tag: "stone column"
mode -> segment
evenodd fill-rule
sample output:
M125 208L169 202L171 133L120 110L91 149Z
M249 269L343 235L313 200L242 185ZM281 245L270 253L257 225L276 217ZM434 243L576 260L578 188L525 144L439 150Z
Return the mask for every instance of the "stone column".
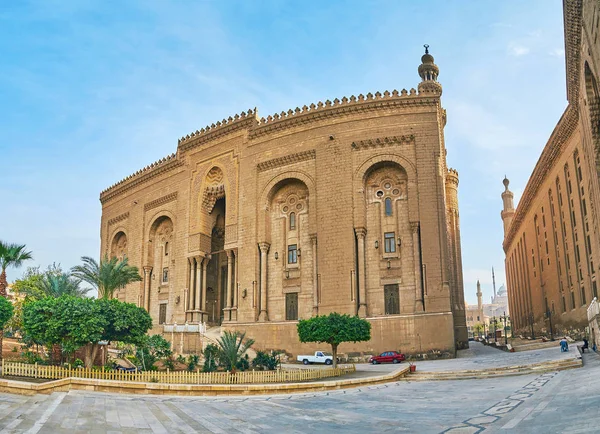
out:
M263 242L259 244L261 254L261 267L260 298L260 306L259 321L268 321L267 300L267 255L270 245L269 243Z
M238 264L239 264L238 260L237 249L233 251L234 257L234 268L233 289L233 305L231 313L231 321L237 321L237 317L238 295Z
M207 255L202 261L202 273L201 296L201 301L199 309L203 312L206 310L206 306L207 284L207 269L208 263L210 259L210 255Z
M413 256L415 279L415 285L416 289L415 298L415 312L424 312L423 299L423 294L421 285L422 283L422 275L419 244L419 222L411 222L412 241L413 247Z
M312 249L313 271L313 316L318 316L318 306L319 302L318 293L318 277L317 254L317 237L315 233L311 237Z
M226 250L227 260L227 279L226 298L227 296L225 307L231 310L232 304L232 289L233 259L233 255L231 250Z
M358 241L358 260L359 282L359 299L358 316L365 318L367 315L366 284L365 248L366 227L355 228Z
M190 278L189 284L187 305L186 306L186 310L192 310L194 305L194 296L193 298L195 286L194 277L195 273L194 272L194 265L195 263L194 258L188 258L190 265L190 273L189 280Z
M198 255L195 259L197 264L196 269L196 284L195 289L196 293L195 302L195 310L202 310L201 301L202 297L201 296L201 287L200 283L203 277L203 270L200 264L202 262L202 258ZM200 322L200 317L199 320Z
M151 266L145 266L143 267L144 271L144 307L149 313L150 303L150 298L151 278L151 274L153 267Z

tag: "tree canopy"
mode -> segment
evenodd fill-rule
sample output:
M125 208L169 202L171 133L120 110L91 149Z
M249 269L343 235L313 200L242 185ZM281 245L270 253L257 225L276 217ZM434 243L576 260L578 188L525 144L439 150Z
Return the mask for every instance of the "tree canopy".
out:
M11 302L4 297L0 297L0 330L2 330L7 323L11 318L13 314L13 306Z
M110 258L106 255L98 264L96 260L90 257L85 256L81 258L84 265L75 266L71 270L73 276L92 285L98 292L98 298L113 298L115 291L124 287L130 283L142 280L137 267L128 265L128 260L126 257L121 260L115 257Z
M367 341L371 339L371 325L367 320L354 316L333 312L328 315L318 316L308 319L299 321L297 325L297 329L300 341L304 343L309 342L327 343L332 346L333 360L334 367L337 366L337 349L339 345L344 342L354 342Z
M135 344L141 342L152 325L151 317L145 310L134 305L115 300L81 298L70 296L62 296L58 298L48 297L23 305L23 327L26 334L36 343L45 345L60 344L66 352L71 353L81 347L86 346L85 362L87 367L91 367L95 358L100 341L118 341Z

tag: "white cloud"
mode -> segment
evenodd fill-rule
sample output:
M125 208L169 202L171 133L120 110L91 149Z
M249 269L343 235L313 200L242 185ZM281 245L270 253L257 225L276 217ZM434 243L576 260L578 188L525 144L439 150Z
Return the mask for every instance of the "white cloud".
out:
M530 52L530 48L525 46L514 43L510 43L512 44L509 44L508 51L509 55L515 56L518 57L523 56L529 53Z
M556 57L560 57L562 58L565 54L565 52L563 48L555 48L549 52L549 55Z

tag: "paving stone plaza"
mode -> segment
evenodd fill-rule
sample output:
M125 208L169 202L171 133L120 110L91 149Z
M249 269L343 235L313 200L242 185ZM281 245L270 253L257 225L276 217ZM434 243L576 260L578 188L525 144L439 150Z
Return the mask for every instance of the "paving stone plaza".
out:
M584 367L577 369L529 375L454 381L403 381L326 393L240 397L160 397L108 394L76 391L27 397L0 393L0 431L10 433L276 433L366 432L473 433L479 432L568 433L598 432L596 419L600 412L600 394L590 392L600 387L600 355L585 353L583 357ZM509 354L471 343L471 349L463 351L459 359L419 364L425 369L434 369L436 363L446 369L452 363L454 369L470 369L474 363L486 370L490 362L499 358L518 363L539 358L563 357L557 348ZM381 371L396 369L393 365L378 366L374 369Z

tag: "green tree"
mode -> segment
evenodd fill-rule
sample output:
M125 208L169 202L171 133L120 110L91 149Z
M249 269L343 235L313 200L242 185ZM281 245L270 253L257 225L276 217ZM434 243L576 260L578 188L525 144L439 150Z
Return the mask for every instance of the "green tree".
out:
M337 367L337 350L340 343L347 342L356 342L367 341L371 339L371 325L368 321L355 316L343 315L333 312L325 316L318 316L308 319L299 321L297 325L297 329L300 341L304 343L309 342L327 343L331 345L333 356L333 367Z
M137 345L136 357L138 361L142 363L142 370L152 370L156 362L162 359L167 359L171 357L173 353L171 349L171 343L160 335L155 335L149 336L145 335L140 344Z
M140 343L152 325L152 321L149 315L145 310L134 305L114 300L81 298L70 296L62 296L58 298L48 297L25 304L23 308L23 327L29 337L36 343L47 345L61 344L66 353L71 353L81 347L85 347L85 367L91 367L98 351L100 341L117 341L136 344Z
M112 299L114 295L114 291L123 288L130 283L142 280L137 267L128 265L128 259L125 257L122 261L115 257L109 258L106 254L103 260L102 258L99 265L92 257L82 257L83 265L73 267L71 271L73 276L92 285L98 292L98 298Z
M0 330L2 330L12 317L13 313L13 306L11 302L4 297L0 297Z
M208 344L203 351L204 361L203 368L203 372L213 372L217 370L218 363L219 349L218 345L212 344Z
M221 337L217 339L219 347L219 352L218 357L220 365L225 369L229 371L236 369L243 369L246 365L242 360L247 350L254 344L254 340L245 338L245 332L243 333L236 331L233 332L226 330Z
M48 297L53 297L57 298L64 295L79 297L83 297L91 290L88 288L84 289L79 287L81 281L67 273L53 274L45 273L40 283L40 288L43 294Z
M483 332L484 332L484 328L483 324L479 323L478 323L473 326L473 329L476 334L477 332L477 334L480 338Z
M32 255L31 252L26 251L26 245L10 244L0 241L0 296L5 297L7 296L6 289L8 285L6 274L6 269L10 266L18 269L24 261L32 259Z
M6 297L7 295L6 289L8 285L6 273L6 269L10 266L18 269L24 261L32 259L32 256L31 252L27 251L25 245L11 244L0 241L0 297ZM0 329L0 360L2 359L3 337L3 331Z

